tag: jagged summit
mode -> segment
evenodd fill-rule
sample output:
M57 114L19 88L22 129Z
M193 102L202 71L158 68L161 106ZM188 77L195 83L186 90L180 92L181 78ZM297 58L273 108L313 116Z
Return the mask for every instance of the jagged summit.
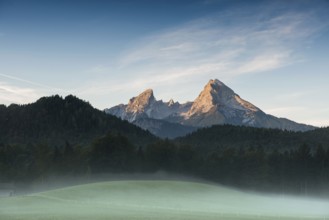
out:
M255 106L248 102L242 99L231 89L223 83L217 79L209 81L204 88L204 89L199 95L194 102L191 108L184 116L188 118L196 114L198 115L200 114L207 113L211 111L215 111L215 108L224 108L235 109L245 111L258 111L259 109Z
M210 80L206 86L205 86L203 91L199 94L204 96L207 95L209 93L211 100L214 105L219 104L225 105L229 99L231 99L237 96L237 94L231 89L222 82L217 79L213 80Z
M155 119L166 122L175 123L182 125L197 127L203 127L218 124L228 124L270 128L275 128L299 131L304 131L314 129L314 127L296 123L287 119L277 118L271 115L266 114L260 109L254 105L243 99L230 88L218 79L210 79L194 102L189 102L182 104L176 102L172 99L167 102L157 101L154 96L152 89L148 89L136 97L132 98L127 105L120 105L104 110L108 113L142 126L146 129L150 130L154 129L154 121L148 125L147 119ZM137 123L139 119L143 119L143 123Z
M161 100L158 101L154 96L152 89L147 89L136 97L130 99L127 105L123 105L123 104L113 107L109 109L105 109L105 112L114 115L130 122L134 122L140 119L150 118L153 119L163 119L171 115L182 112L186 112L189 108L191 104L189 103L181 105L177 102L172 99L169 100L169 102L164 102Z
M223 98L231 97L231 96L235 95L234 91L227 86L223 83L217 79L213 80L210 80L206 86L203 92L210 92L213 96L215 98L214 102L219 102Z
M190 116L197 113L199 114L201 113L205 113L209 111L214 107L224 102L229 98L233 96L234 94L233 90L232 90L219 80L215 79L216 80L210 80L206 85L203 90L196 99L193 104L190 110L187 114L187 116Z
M152 98L153 97L154 99L153 89L149 89L151 88L147 89L138 96L139 97L147 97Z
M170 99L168 103L169 106L171 106L175 104L174 100L172 99Z
M126 110L130 112L135 112L133 113L142 112L146 109L144 108L146 108L153 104L156 100L153 94L153 90L152 89L148 89L146 90L136 97L132 98L129 102Z
M210 79L208 83L207 82L206 86L211 85L223 86L227 87L224 83L217 79Z

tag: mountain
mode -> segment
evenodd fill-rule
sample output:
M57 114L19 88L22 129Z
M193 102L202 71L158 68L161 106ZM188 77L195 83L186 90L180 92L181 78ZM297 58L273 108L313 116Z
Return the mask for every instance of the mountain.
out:
M206 126L210 126L216 124L244 124L254 126L255 124L255 120L254 113L262 111L260 109L248 102L242 99L232 90L228 87L218 80L210 80L203 90L196 99L191 107L187 112L182 115L185 119L181 123L188 124L196 124L203 127Z
M154 97L152 89L148 89L139 95L130 99L127 105L122 104L105 110L106 113L117 116L121 118L130 122L133 122L140 118L163 119L176 114L181 114L185 112L190 109L192 103L188 102L189 103L181 104L172 100L172 99L168 102L163 102L162 100L158 101Z
M144 129L149 131L153 134L159 137L166 138L174 138L179 136L183 136L186 134L196 130L198 128L188 125L183 125L175 121L171 122L169 118L178 115L178 116L188 111L192 107L192 102L188 102L184 104L181 104L172 100L165 102L161 100L157 101L154 96L152 89L148 89L139 95L130 99L127 105L121 104L105 110L106 113L116 116L124 120L126 120Z
M192 125L200 127L211 126L211 125L222 124L243 125L247 126L269 128L278 128L283 130L300 131L305 131L314 129L314 127L294 122L287 119L274 117L265 113L259 108L247 101L243 99L232 90L219 80L210 80L204 89L196 99L188 112L182 114L183 118L180 123L188 125Z
M251 103L243 99L221 81L216 79L209 81L194 102L189 102L182 104L170 100L169 102L157 101L154 96L152 89L148 89L136 97L132 98L127 105L121 104L105 110L106 113L114 115L122 119L127 120L151 132L156 135L167 133L161 131L161 127L165 127L160 123L165 123L169 122L174 126L180 125L180 130L187 132L182 132L178 135L170 136L171 137L179 136L189 133L197 128L221 124L242 125L247 126L267 128L276 128L284 130L297 131L306 131L314 129L315 127L303 124L297 123L288 119L280 118L267 114ZM158 124L156 132L152 127L153 121L149 119L156 119ZM189 129L183 127L188 125ZM139 122L143 118L143 123Z
M39 143L46 143L53 146L64 146L66 143L83 145L91 143L97 137L110 133L123 134L131 141L138 144L149 143L157 139L154 136L138 127L94 108L90 104L71 95L64 98L57 95L54 96L41 98L34 103L23 105L19 105L13 104L9 106L0 105L0 144L16 144Z

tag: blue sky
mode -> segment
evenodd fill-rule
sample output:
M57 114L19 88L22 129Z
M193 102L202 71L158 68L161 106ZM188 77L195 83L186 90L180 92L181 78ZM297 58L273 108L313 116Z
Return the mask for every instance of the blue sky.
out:
M224 82L242 97L268 113L300 122L321 126L329 126L329 104L327 97L329 93L329 1L312 1L240 1L218 0L164 1L160 0L80 1L76 0L56 1L45 0L33 1L0 0L0 102L7 105L11 103L30 103L41 97L56 94L64 95L73 94L89 102L100 110L126 101L148 88L153 88L156 98L167 101L171 98L179 102L193 101L209 80L216 78Z

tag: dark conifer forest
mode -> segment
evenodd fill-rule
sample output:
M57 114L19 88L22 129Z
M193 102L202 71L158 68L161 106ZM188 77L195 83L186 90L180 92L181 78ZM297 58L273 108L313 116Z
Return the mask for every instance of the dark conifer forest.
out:
M321 128L306 132L295 132L270 129L221 125L201 129L184 137L173 140L161 139L127 122L107 114L94 108L88 103L73 96L62 97L58 96L40 98L37 102L26 105L20 105L0 106L0 182L8 182L29 184L39 181L46 181L53 176L70 177L90 176L107 173L152 173L160 171L199 178L229 186L258 191L275 192L308 195L329 195L329 128Z

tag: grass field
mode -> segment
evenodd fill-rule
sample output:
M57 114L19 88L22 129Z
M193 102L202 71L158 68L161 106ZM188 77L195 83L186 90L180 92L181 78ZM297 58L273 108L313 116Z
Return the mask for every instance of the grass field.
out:
M171 220L198 219L202 220L219 219L235 220L242 219L280 219L284 220L303 219L329 219L329 201L299 199L291 197L262 196L213 185L189 182L169 181L111 181L82 185L23 196L0 198L0 220L7 220L103 220L118 219L127 220L148 219Z

